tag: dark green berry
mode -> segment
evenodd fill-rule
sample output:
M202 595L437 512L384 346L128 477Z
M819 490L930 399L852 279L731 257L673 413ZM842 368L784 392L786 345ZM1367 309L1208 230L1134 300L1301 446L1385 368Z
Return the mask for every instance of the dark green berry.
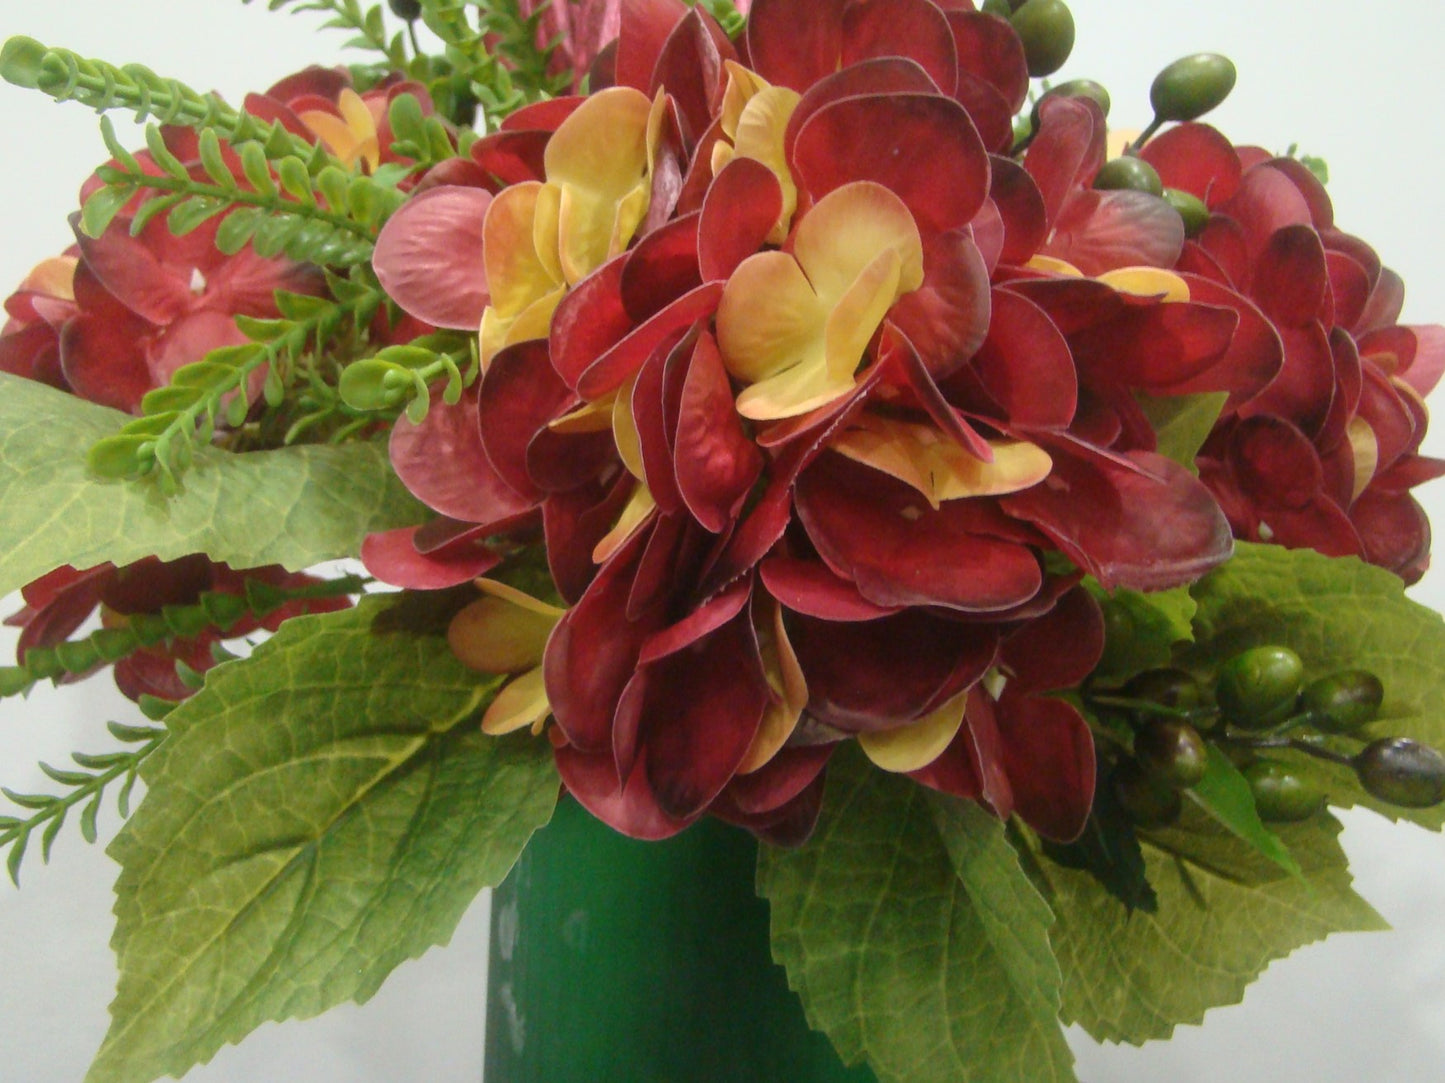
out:
M1284 646L1261 646L1243 652L1228 660L1220 669L1216 679L1215 697L1220 710L1229 722L1246 729L1266 729L1283 721L1293 713L1303 677L1303 664L1296 653Z
M1186 710L1199 706L1204 700L1203 690L1193 675L1181 669L1169 667L1141 671L1126 683L1121 691L1122 695L1131 699L1144 700L1177 710Z
M1075 38L1075 26L1071 12L1063 0L1029 0L1012 13L1010 21L1023 46L1029 75L1033 77L1046 76L1061 68L1071 54Z
M1134 753L1139 762L1159 779L1176 788L1186 788L1198 784L1206 774L1209 760L1206 744L1197 730L1187 723L1172 719L1151 721L1140 728L1134 739Z
M990 14L1004 18L1009 18L1013 11L1013 7L1008 0L985 0L981 8L984 13Z
M1356 731L1377 717L1384 697L1383 684L1373 673L1358 668L1340 672L1313 681L1302 690L1300 698L1300 709L1310 712L1312 722L1319 730L1329 733L1347 733Z
M1260 819L1270 822L1296 822L1310 818L1324 806L1324 797L1317 787L1307 779L1295 773L1278 761L1260 759L1247 766L1242 773L1250 785Z
M1131 821L1141 827L1152 828L1167 826L1177 820L1182 810L1182 799L1177 789L1158 778L1134 759L1126 759L1119 763L1113 775L1112 784L1119 803Z
M394 15L408 21L414 21L422 15L422 6L419 0L388 0L388 6Z
M1165 188L1162 193L1164 198L1180 215L1184 223L1186 237L1194 237L1208 224L1210 212L1206 204L1194 194L1179 189Z
M1359 780L1368 793L1385 802L1406 808L1427 808L1445 801L1445 757L1433 748L1406 738L1394 737L1375 741L1366 746L1352 761Z
M1206 114L1225 100L1235 84L1236 71L1232 61L1218 54L1200 53L1182 58L1164 68L1154 79L1150 92L1150 100L1157 119L1165 121L1189 121Z
M1129 155L1123 155L1105 163L1096 175L1093 187L1102 190L1114 190L1123 189L1141 191L1157 196L1162 196L1163 186L1157 171L1142 159Z

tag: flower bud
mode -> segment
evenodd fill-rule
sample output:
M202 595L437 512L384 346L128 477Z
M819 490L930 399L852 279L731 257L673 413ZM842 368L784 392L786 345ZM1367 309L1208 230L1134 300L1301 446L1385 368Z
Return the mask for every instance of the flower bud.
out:
M1162 193L1163 197L1180 215L1183 220L1186 237L1195 237L1207 224L1211 213L1206 204L1194 194L1179 189L1165 188Z
M1067 60L1072 50L1075 38L1075 26L1071 12L1063 0L1029 0L1015 11L1010 20L1023 45L1029 75L1033 77L1046 76L1059 69Z
M1208 765L1208 753L1204 740L1196 729L1187 723L1170 719L1152 721L1140 728L1134 739L1134 754L1141 764L1155 776L1175 788L1186 788L1198 784L1205 776Z
M1285 720L1294 710L1303 675L1303 664L1296 653L1284 646L1261 646L1243 652L1228 660L1220 669L1216 679L1215 698L1222 713L1229 722L1246 729L1266 729Z
M388 0L388 5L393 14L407 21L413 21L420 17L422 12L422 6L419 0Z
M1114 773L1112 782L1117 799L1132 822L1144 828L1163 827L1177 820L1182 810L1182 800L1178 790L1156 777L1135 760L1127 759L1120 762Z
M1302 690L1299 707L1310 712L1314 726L1326 733L1346 733L1355 731L1377 718L1384 694L1383 684L1374 674L1364 670L1355 669L1344 671L1313 681Z
M1093 188L1103 190L1125 189L1145 192L1152 195L1162 197L1163 185L1157 172L1149 163L1128 154L1107 161L1095 176Z
M1408 808L1427 808L1445 801L1445 757L1433 748L1406 738L1395 737L1377 740L1368 745L1353 759L1352 764L1362 785L1372 796L1391 804Z
M1250 785L1260 819L1270 822L1295 822L1308 819L1324 806L1324 796L1315 785L1305 778L1291 771L1281 762L1261 758L1247 766L1242 773Z
M1237 70L1229 59L1219 54L1199 53L1178 60L1164 68L1155 78L1150 91L1150 100L1157 119L1165 121L1189 121L1206 114L1225 100L1235 84Z

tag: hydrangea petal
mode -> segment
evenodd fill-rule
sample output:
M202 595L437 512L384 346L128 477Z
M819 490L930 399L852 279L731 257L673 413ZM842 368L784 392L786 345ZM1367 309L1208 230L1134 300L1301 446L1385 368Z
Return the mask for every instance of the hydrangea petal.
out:
M488 595L473 601L455 615L448 626L447 639L452 653L469 668L486 673L519 673L540 664L546 641L561 613L541 613L494 595Z
M483 257L483 222L493 197L482 189L459 187L436 187L409 200L390 217L378 237L372 265L387 294L409 313L434 326L475 331L490 297Z
M859 745L870 760L883 771L905 773L921 769L938 758L952 742L963 723L965 707L969 692L965 690L919 720L895 728L863 732L858 735Z
M530 726L535 730L550 712L541 666L537 666L518 675L498 692L484 713L481 723L482 732L494 736L499 736Z

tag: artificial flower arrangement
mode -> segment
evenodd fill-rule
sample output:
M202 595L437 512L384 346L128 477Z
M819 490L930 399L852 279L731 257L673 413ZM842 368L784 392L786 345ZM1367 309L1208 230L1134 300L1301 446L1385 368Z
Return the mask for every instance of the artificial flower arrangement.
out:
M1319 162L1237 145L1203 120L1234 85L1229 61L1199 53L1161 71L1144 132L1111 131L1107 91L1088 79L1050 85L1075 36L1063 0L784 0L389 1L409 35L354 0L272 0L354 32L372 64L298 72L234 105L163 78L16 37L0 58L8 82L151 121L144 148L126 147L103 121L110 158L84 187L72 248L43 263L11 294L0 340L4 591L23 591L17 664L0 669L0 695L109 671L148 721L109 727L120 748L46 768L58 793L14 793L0 827L12 877L73 818L88 838L110 790L124 811L137 777L147 790L115 842L119 987L93 1080L141 1081L183 1072L259 1025L369 995L396 964L444 939L477 891L551 860L562 881L625 879L542 851L564 822L665 848L682 839L744 840L771 941L818 1068L736 1069L692 1056L702 1079L1071 1079L1060 1019L1105 1040L1144 1042L1235 999L1268 962L1333 931L1380 927L1351 883L1329 806L1361 806L1438 829L1445 820L1445 626L1402 593L1427 567L1430 528L1410 490L1445 470L1419 451L1445 352L1441 328L1401 325L1403 285L1365 242L1337 227ZM531 1004L528 1027L574 1035L578 1019ZM707 901L730 890L705 856L692 868ZM528 931L524 875L511 877L510 919ZM318 564L359 555L367 575L317 575ZM540 1079L613 1078L560 1060ZM488 1068L520 1081L521 1042Z

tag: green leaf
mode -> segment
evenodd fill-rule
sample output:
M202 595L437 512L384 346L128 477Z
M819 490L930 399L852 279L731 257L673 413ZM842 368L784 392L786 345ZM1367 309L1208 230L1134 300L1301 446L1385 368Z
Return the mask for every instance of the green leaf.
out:
M384 447L371 442L287 448L241 455L200 447L180 495L168 499L148 482L125 484L98 480L86 471L85 454L90 445L118 431L127 416L28 380L0 373L0 543L0 594L9 593L62 563L86 568L107 561L122 565L152 554L168 560L197 551L241 569L275 563L294 570L356 553L367 533L418 523L420 507L399 484L389 466Z
M90 237L100 237L105 231L118 212L124 207L134 193L134 189L127 186L106 186L96 189L86 200L81 211L81 223L83 231Z
M1351 558L1327 558L1311 551L1239 543L1234 558L1192 588L1199 607L1195 619L1196 645L1184 654L1185 663L1202 670L1249 647L1276 643L1294 649L1305 663L1307 679L1354 667L1370 670L1384 683L1385 695L1379 718L1364 729L1365 738L1403 735L1445 751L1445 620L1436 612L1405 597L1402 582L1393 574ZM1445 807L1402 810L1366 795L1349 769L1288 750L1280 750L1277 757L1321 786L1332 804L1347 807L1359 803L1391 818L1405 818L1438 831L1445 822ZM1359 742L1340 739L1330 743L1348 754L1359 750Z
M1157 436L1159 453L1186 467L1191 473L1198 474L1195 459L1217 420L1228 398L1227 392L1203 392L1194 394L1156 397L1139 393L1134 396Z
M136 1083L186 1071L268 1020L310 1016L348 999L366 1000L395 966L446 940L477 892L501 881L534 831L549 819L559 789L548 744L529 737L499 740L481 735L476 719L498 683L465 669L450 655L441 634L381 628L393 600L376 596L350 612L292 619L248 659L213 669L203 690L167 716L170 735L143 767L147 796L109 850L122 867L117 883L115 946L120 974L111 1027L87 1078L98 1083Z
M1099 602L1103 611L1106 632L1104 653L1095 671L1095 677L1109 680L1122 679L1142 670L1168 665L1172 658L1174 644L1193 639L1192 619L1197 605L1187 589L1182 587L1147 594L1123 589L1107 592L1092 579L1086 579L1085 584Z
M1133 824L1120 804L1114 787L1104 783L1096 789L1090 816L1080 837L1066 844L1043 841L1042 849L1049 859L1061 865L1088 873L1129 911L1138 909L1148 913L1157 913L1158 899L1148 881L1142 850ZM1101 765L1099 777L1107 777Z
M1300 864L1302 876L1290 876L1249 848L1201 812L1189 809L1180 827L1141 836L1148 878L1160 901L1156 913L1131 912L1088 874L1040 859L1030 869L1057 919L1051 936L1063 976L1063 1018L1082 1025L1096 1040L1135 1042L1168 1037L1176 1025L1198 1023L1209 1008L1238 1002L1246 988L1271 961L1333 932L1381 930L1387 926L1374 910L1353 892L1345 855L1336 842L1340 824L1325 814L1301 824L1280 825L1280 835Z
M1249 783L1216 744L1207 744L1209 761L1204 778L1186 792L1202 809L1238 838L1293 875L1300 875L1299 866L1277 835L1265 826L1259 817Z
M758 890L770 900L774 956L787 968L790 985L800 993L810 1025L826 1032L846 1063L866 1058L883 1083L1042 1082L1073 1079L1070 1055L1054 1012L1058 975L1047 953L1048 914L1017 864L998 824L986 824L984 814L935 797L912 781L878 771L858 757L839 755L830 766L824 810L813 839L798 851L761 850Z

